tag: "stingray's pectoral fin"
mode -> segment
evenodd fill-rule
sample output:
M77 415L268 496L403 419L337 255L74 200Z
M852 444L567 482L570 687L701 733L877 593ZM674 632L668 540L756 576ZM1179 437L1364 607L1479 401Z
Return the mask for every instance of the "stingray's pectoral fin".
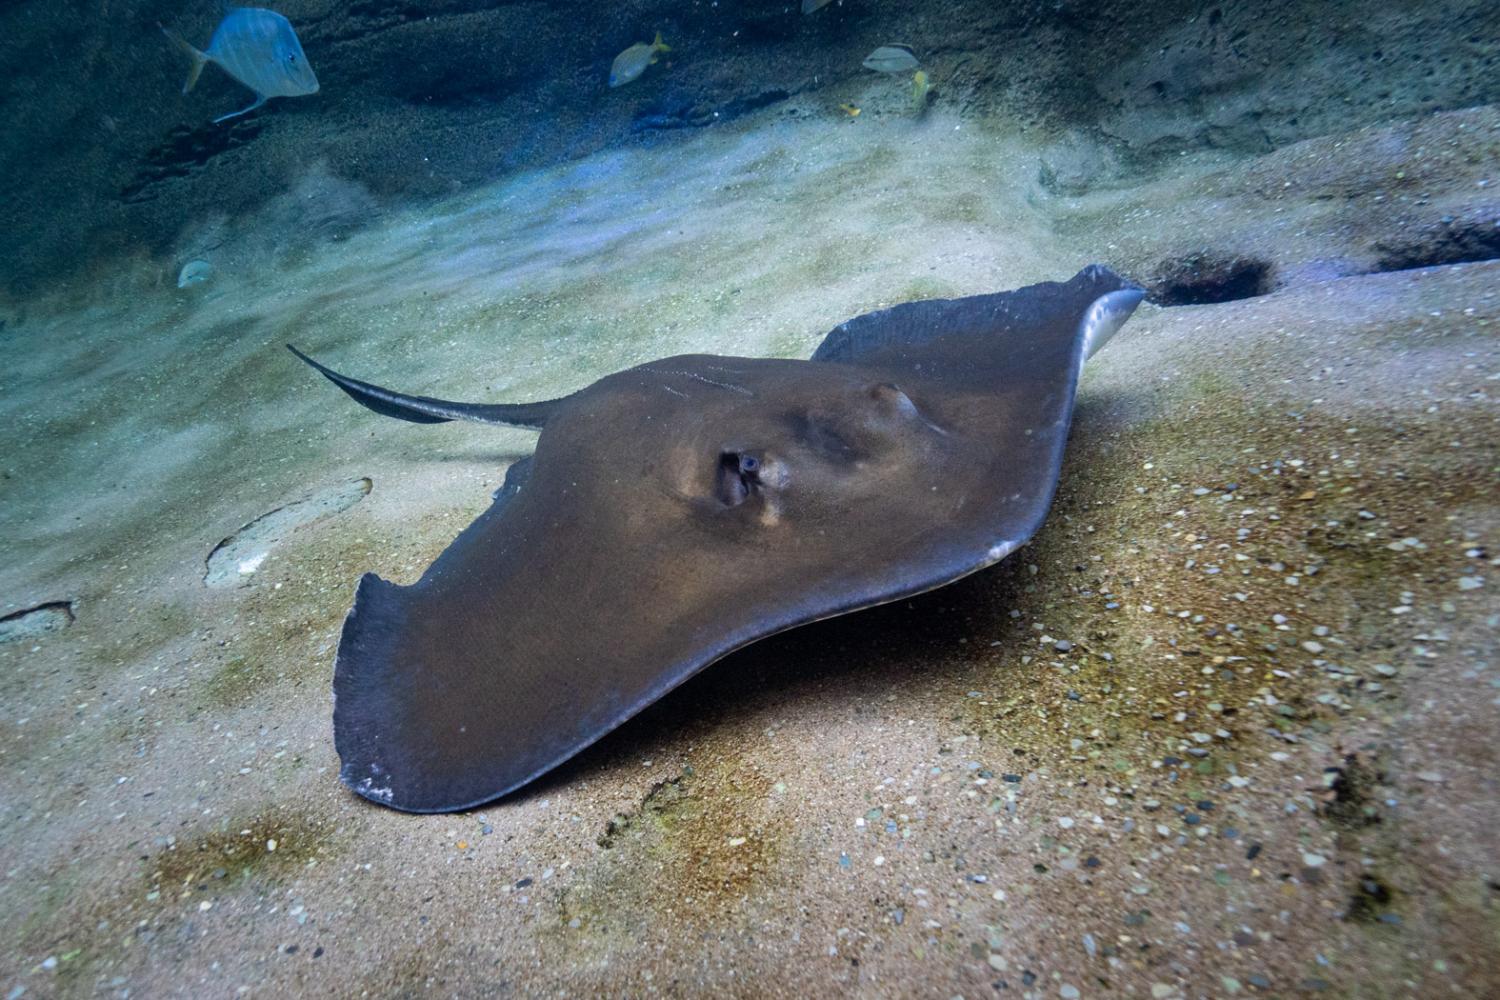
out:
M321 364L288 344L288 349L359 403L379 414L417 423L437 423L455 420L465 420L488 424L541 428L562 400L554 400L514 404L481 404L457 402L401 393L345 376Z
M396 586L369 572L360 579L354 605L345 621L335 668L335 731L337 748L342 761L341 780L357 794L381 804L394 805L389 771L384 759L379 721L390 714L389 700L394 697L392 661L383 654L403 627L403 607L396 595Z
M1102 294L1090 304L1082 322L1082 332L1084 339L1084 360L1089 359L1115 335L1145 297L1145 290L1134 285Z

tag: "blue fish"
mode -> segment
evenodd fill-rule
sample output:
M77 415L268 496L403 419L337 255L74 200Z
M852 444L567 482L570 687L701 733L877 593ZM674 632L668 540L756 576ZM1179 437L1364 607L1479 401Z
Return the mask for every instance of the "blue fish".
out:
M250 106L215 119L215 124L260 108L271 97L308 95L318 91L319 84L290 22L280 14L264 8L236 8L229 11L215 30L206 49L201 51L162 25L162 32L193 60L183 93L191 91L207 62L215 62L232 77L255 92L256 100Z

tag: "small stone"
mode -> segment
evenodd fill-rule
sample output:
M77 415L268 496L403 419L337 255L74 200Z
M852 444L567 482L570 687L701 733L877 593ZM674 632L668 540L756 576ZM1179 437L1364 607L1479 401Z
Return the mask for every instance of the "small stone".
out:
M1397 668L1388 664L1378 664L1373 667L1374 671L1382 676L1390 677L1395 676L1398 672Z
M1312 852L1303 852L1302 857L1304 864L1311 868L1318 868L1325 864L1327 859L1323 855Z
M1074 825L1074 819L1070 817L1059 817L1057 822L1062 829L1071 829Z
M1053 644L1053 648L1060 653L1067 653L1073 649L1073 644L1067 640L1058 640Z
M1440 772L1429 770L1417 772L1416 776L1419 780L1430 783L1441 784L1446 780L1444 775Z
M1467 576L1461 576L1456 583L1460 591L1470 591L1478 589L1482 587L1484 583L1483 579L1479 577Z
M1173 995L1177 991L1173 985L1159 982L1151 984L1151 996L1157 1000L1162 1000Z
M1268 989L1272 986L1269 978L1261 974L1253 974L1247 977L1249 984L1259 989Z
M1301 643L1302 648L1308 652L1315 654L1323 652L1325 648L1322 643L1313 640L1309 640Z
M1079 1000L1081 994L1078 988L1070 984L1064 983L1059 988L1059 996L1065 1000Z
M1003 972L1008 970L1008 962L1003 956L994 953L990 953L987 960L989 965L997 971Z

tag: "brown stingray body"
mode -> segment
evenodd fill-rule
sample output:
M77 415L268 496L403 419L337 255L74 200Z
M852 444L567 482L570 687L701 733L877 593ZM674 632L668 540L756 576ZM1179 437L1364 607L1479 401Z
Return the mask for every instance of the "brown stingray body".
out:
M995 562L1030 537L1042 521L1055 488L1079 370L1092 342L1113 332L1139 301L1140 292L1103 268L1090 268L1071 281L969 299L911 304L857 318L832 332L811 361L690 355L665 359L610 375L571 396L513 414L492 405L488 418L543 425L534 456L513 466L494 504L408 588L365 575L344 628L335 670L335 734L346 784L367 798L407 811L444 811L476 805L514 790L577 752L713 661L744 645L787 628L928 590ZM464 417L463 405L403 396L319 368L358 400L395 416Z

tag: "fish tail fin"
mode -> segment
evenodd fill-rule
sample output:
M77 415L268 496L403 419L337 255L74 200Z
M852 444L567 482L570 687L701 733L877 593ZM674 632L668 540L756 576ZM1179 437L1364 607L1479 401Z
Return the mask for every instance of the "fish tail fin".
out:
M188 56L193 61L182 90L183 94L189 93L198 80L204 67L209 60L209 56L189 43L179 35L162 25L158 24L164 35Z
M653 50L660 52L668 52L672 51L670 47L664 43L661 32L657 31L655 37L653 44Z

